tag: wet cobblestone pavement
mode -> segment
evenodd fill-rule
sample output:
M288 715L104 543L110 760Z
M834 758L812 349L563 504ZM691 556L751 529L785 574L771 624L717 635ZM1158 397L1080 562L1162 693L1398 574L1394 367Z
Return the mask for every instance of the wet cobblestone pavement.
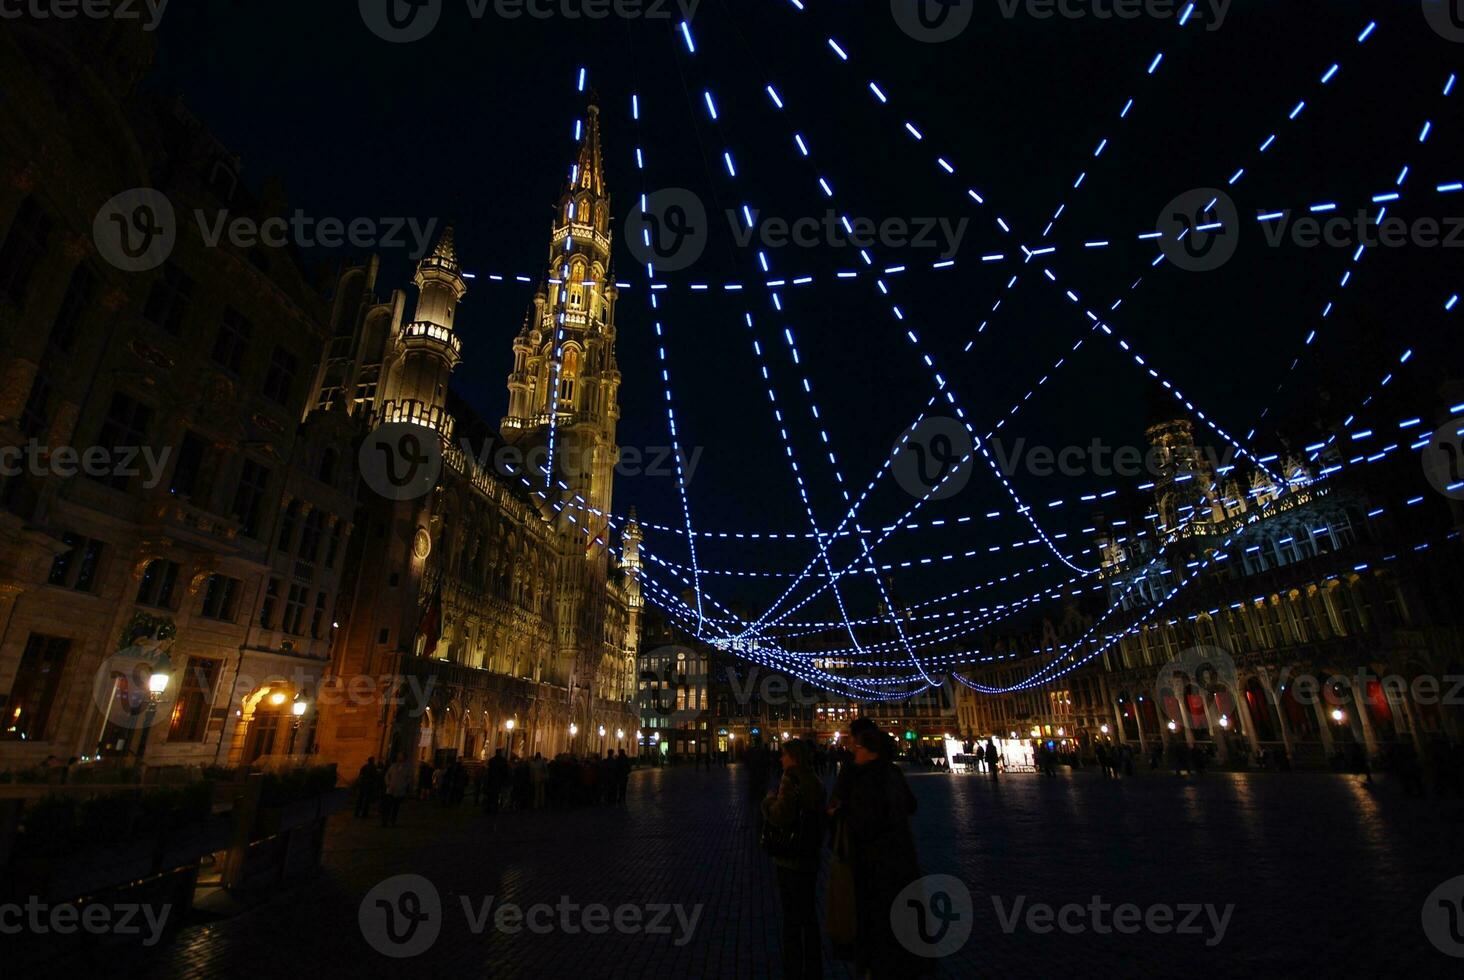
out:
M1168 776L1106 781L1089 772L1052 779L1017 773L992 784L982 776L911 773L909 781L921 804L916 823L923 871L962 878L971 891L974 929L960 951L939 962L940 976L1287 975L1309 972L1457 977L1461 962L1434 949L1421 926L1423 900L1442 882L1464 872L1464 802L1408 799L1386 784L1367 787L1357 777L1310 774ZM759 850L745 772L736 767L705 772L674 768L636 772L626 805L486 816L468 805L453 809L409 802L394 830L342 813L332 818L321 872L229 920L185 926L165 945L124 965L150 976L231 976L756 977L778 975L777 894L771 865ZM359 916L364 896L380 883L402 873L421 875L440 898L439 928L420 954L406 960L383 955L364 939ZM473 926L487 896L527 909L539 902L557 908L511 933ZM621 923L572 920L573 933L562 927L559 906L638 906ZM699 911L692 928L667 911L661 933L646 934L659 905ZM1135 905L1137 932L1115 931L1114 908ZM826 954L826 977L849 977L849 969ZM424 907L397 904L403 915Z

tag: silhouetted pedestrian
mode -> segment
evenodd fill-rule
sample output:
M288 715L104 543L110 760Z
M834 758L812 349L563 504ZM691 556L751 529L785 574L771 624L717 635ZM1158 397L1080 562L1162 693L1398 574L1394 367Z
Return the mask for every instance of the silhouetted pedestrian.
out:
M762 839L776 866L781 912L781 947L783 976L792 980L819 980L822 975L821 939L816 900L816 888L823 836L824 790L812 769L812 755L807 743L793 738L783 745L781 757L782 775L778 789L762 801L762 816L768 826Z

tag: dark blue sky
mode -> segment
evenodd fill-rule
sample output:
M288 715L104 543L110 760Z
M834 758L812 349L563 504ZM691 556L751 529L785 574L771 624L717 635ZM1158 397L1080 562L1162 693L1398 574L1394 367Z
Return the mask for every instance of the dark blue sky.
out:
M453 218L464 265L478 274L459 321L467 356L455 384L489 419L502 415L511 344L532 288L488 282L487 273L542 275L551 208L573 156L572 127L584 104L573 83L581 65L600 96L609 178L622 224L643 186L631 154L639 144L649 157L643 188L688 187L707 203L713 231L704 259L672 280L661 310L683 439L701 452L690 491L694 520L706 529L806 531L808 525L768 404L744 315L753 313L819 520L827 528L844 510L799 382L808 377L847 482L861 489L934 390L930 373L902 332L912 327L983 432L1086 330L1084 316L1029 265L984 334L962 352L1019 264L978 259L1035 240L1058 202L1070 202L1053 236L1052 269L1093 308L1104 312L1142 272L1147 278L1111 321L1202 408L1243 436L1313 327L1323 329L1271 414L1296 431L1338 414L1410 342L1421 351L1395 408L1424 407L1460 350L1438 307L1464 276L1457 248L1373 248L1341 291L1350 248L1269 246L1252 223L1243 228L1235 257L1217 271L1147 270L1155 248L1136 239L1175 195L1247 172L1231 192L1240 215L1335 200L1349 213L1392 184L1403 162L1413 168L1398 215L1440 217L1460 208L1423 190L1462 177L1457 103L1439 92L1464 49L1433 32L1415 3L1232 3L1217 30L1165 20L1038 19L984 2L958 41L924 45L898 30L887 3L810 2L802 15L782 0L703 0L693 21L699 52L691 59L670 20L475 20L451 0L435 33L416 44L388 45L365 28L353 4L173 4L163 21L157 85L184 100L245 162L247 180L279 176L293 205L319 216ZM761 281L749 250L734 247L722 210L750 201L766 216L822 216L821 174L833 184L841 212L872 218L970 220L956 269L891 276L888 301L865 279L786 291L778 313L760 285L736 295L688 292L687 282ZM1094 336L1011 424L1032 445L1138 445L1158 386L1104 338ZM619 307L624 446L655 447L668 442L646 290L636 288ZM1024 521L1011 517L892 541L883 560L903 560L1031 537ZM1032 547L896 579L910 597L998 576L1044 558ZM700 559L709 568L801 569L808 550L705 544ZM669 478L622 479L616 509L635 503L648 520L680 525L679 501ZM786 248L770 253L775 273L819 276L863 265L851 250ZM984 471L957 497L929 506L926 518L1011 510L1004 490ZM1016 475L1012 485L1035 503L1106 489L1114 480ZM867 504L874 525L898 517L914 500L889 481ZM1074 506L1043 515L1054 531L1080 532L1092 514ZM778 585L728 578L721 592L765 599ZM927 249L884 249L877 263L930 265ZM684 562L684 543L659 534L649 546ZM388 254L387 286L405 284L409 264ZM641 285L639 272L621 247L618 276ZM802 362L793 366L780 335L795 330ZM763 87L774 82L789 108L775 114ZM1275 429L1260 430L1258 450L1281 448ZM701 98L713 90L722 122L711 123ZM853 55L845 65L825 45L831 34ZM796 156L794 130L811 146L814 164ZM632 90L644 106L639 129L628 117ZM874 78L892 99L882 107L865 87ZM729 180L720 158L730 148L740 175ZM1359 46L1358 29L1376 17L1377 33ZM937 154L957 163L955 178L937 169ZM903 120L917 120L924 142L903 133ZM1325 87L1318 78L1333 61L1343 67ZM1435 125L1426 144L1417 140L1423 118ZM964 188L977 187L988 205L966 200Z

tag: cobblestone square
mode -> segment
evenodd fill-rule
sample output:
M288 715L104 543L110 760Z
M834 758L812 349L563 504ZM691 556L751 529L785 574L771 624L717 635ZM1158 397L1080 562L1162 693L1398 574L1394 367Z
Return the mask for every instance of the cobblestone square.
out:
M1090 772L1050 779L1032 774L1010 774L994 785L984 777L913 772L908 779L921 804L916 823L923 871L957 876L970 887L975 928L959 952L941 961L939 976L1179 974L1192 976L1293 975L1320 969L1351 975L1450 976L1458 964L1433 948L1421 928L1420 907L1433 888L1464 869L1457 843L1464 804L1403 797L1394 786L1322 774L1159 775L1106 782ZM698 772L683 767L637 771L626 805L486 816L474 808L409 802L395 830L343 813L332 819L322 871L307 882L230 919L188 925L166 946L129 965L150 976L231 976L756 977L779 975L777 898L771 865L759 850L746 773L741 767ZM537 903L701 907L689 937L672 914L665 935L640 931L566 932L557 925L545 933L473 931L463 899L477 916L487 896L527 909ZM358 918L363 897L382 881L403 873L423 876L441 896L440 933L422 953L410 959L388 958L366 942ZM1190 906L1234 907L1217 942L1212 920L1201 911L1185 934L1095 932L1111 919L1071 911L1045 934L1028 929L1033 906L1093 905L1173 906L1176 929ZM826 951L826 976L852 975Z

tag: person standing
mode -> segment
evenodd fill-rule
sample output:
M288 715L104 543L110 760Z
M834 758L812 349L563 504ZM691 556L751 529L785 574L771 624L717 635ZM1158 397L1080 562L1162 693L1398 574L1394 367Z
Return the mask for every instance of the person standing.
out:
M782 917L781 948L783 975L791 980L820 980L822 973L821 939L816 900L816 885L821 857L822 825L825 797L823 786L813 771L810 745L799 739L791 739L783 745L781 756L782 774L778 789L768 793L761 805L763 819L768 825L781 831L777 838L781 845L772 852L777 877Z
M632 764L624 749L620 749L616 761L616 802L622 803L626 801L629 777L632 768Z
M487 764L486 791L484 806L487 812L497 812L500 805L500 799L509 776L509 768L502 749L498 749Z
M995 782L999 776L999 755L997 747L991 737L988 737L985 748L986 765L991 779Z
M854 740L852 772L845 789L848 796L834 803L833 816L847 836L852 872L856 927L852 952L857 976L882 979L924 975L930 964L909 952L894 934L890 911L900 891L921 877L910 819L916 810L916 802L893 758L891 739L882 732L865 730Z
M534 809L542 809L545 804L547 773L547 767L541 753L536 752L529 764L530 777L532 786L532 805Z
M371 756L358 772L357 785L357 799L355 809L355 816L359 818L369 817L371 808L375 801L378 793L381 774L376 764L375 756Z
M402 801L412 792L413 782L413 766L403 757L398 757L387 770L385 776L385 791L380 808L382 826L396 827Z

